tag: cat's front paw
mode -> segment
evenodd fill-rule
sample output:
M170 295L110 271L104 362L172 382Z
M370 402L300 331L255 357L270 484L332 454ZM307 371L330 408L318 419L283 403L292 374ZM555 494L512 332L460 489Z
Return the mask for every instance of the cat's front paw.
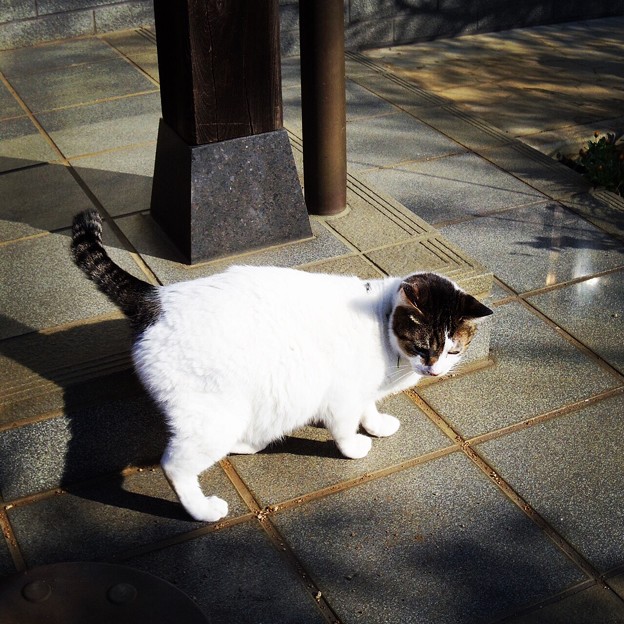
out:
M354 436L337 441L337 445L342 454L348 458L357 459L365 457L370 451L372 444L372 440L366 436L361 434L355 434Z
M395 417L391 415L383 413L377 413L373 414L369 414L362 419L362 425L367 432L372 435L378 437L387 437L392 435L400 428L400 421Z
M193 509L186 509L195 520L202 522L215 522L226 516L228 512L228 506L227 502L220 498L215 496L205 497L200 503L195 505Z

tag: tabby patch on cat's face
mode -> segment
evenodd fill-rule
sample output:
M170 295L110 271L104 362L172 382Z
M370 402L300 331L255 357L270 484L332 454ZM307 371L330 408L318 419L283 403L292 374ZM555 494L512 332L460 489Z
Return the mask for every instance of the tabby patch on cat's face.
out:
M410 276L402 283L398 302L391 317L391 329L399 352L407 358L416 373L427 376L437 376L447 374L458 362L475 335L478 321L493 312L470 295L460 290L450 281L435 274L425 273Z

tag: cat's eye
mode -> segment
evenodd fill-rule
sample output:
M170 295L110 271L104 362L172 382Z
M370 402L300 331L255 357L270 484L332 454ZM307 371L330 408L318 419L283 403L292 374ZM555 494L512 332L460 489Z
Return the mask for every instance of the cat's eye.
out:
M452 350L448 351L448 355L458 355L461 353L461 349L454 349L456 350Z

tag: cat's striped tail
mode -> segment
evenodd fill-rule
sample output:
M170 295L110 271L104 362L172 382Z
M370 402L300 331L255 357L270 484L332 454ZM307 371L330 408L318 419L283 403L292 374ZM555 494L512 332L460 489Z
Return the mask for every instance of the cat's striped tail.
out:
M71 250L73 258L78 267L87 275L108 298L120 308L129 319L135 331L140 332L156 321L160 313L160 306L157 287L135 277L113 262L102 244L102 219L98 212L92 209L78 214L73 219Z

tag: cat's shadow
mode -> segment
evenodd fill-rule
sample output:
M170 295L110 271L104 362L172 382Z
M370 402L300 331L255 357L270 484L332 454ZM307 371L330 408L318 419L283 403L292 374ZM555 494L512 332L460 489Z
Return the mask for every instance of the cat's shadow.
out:
M17 393L21 401L7 407L1 417L0 445L12 461L0 463L0 490L6 500L13 500L48 489L63 488L73 495L107 505L169 519L192 521L177 501L126 489L126 478L119 472L127 467L152 466L158 464L167 440L167 433L162 414L144 391L134 373L129 358L130 336L125 318L112 319L65 328L55 332L36 332L0 314L0 323L18 335L0 341L0 354L5 358L7 377L18 381L26 389ZM36 413L35 422L20 423L21 413ZM171 493L169 488L160 481L159 489Z
M288 436L283 440L273 443L258 453L260 454L273 455L289 455L335 459L344 459L344 457L339 451L334 441L330 439L328 440L311 439L306 437ZM310 431L315 428L322 430L324 428L320 425L311 425L305 428Z

